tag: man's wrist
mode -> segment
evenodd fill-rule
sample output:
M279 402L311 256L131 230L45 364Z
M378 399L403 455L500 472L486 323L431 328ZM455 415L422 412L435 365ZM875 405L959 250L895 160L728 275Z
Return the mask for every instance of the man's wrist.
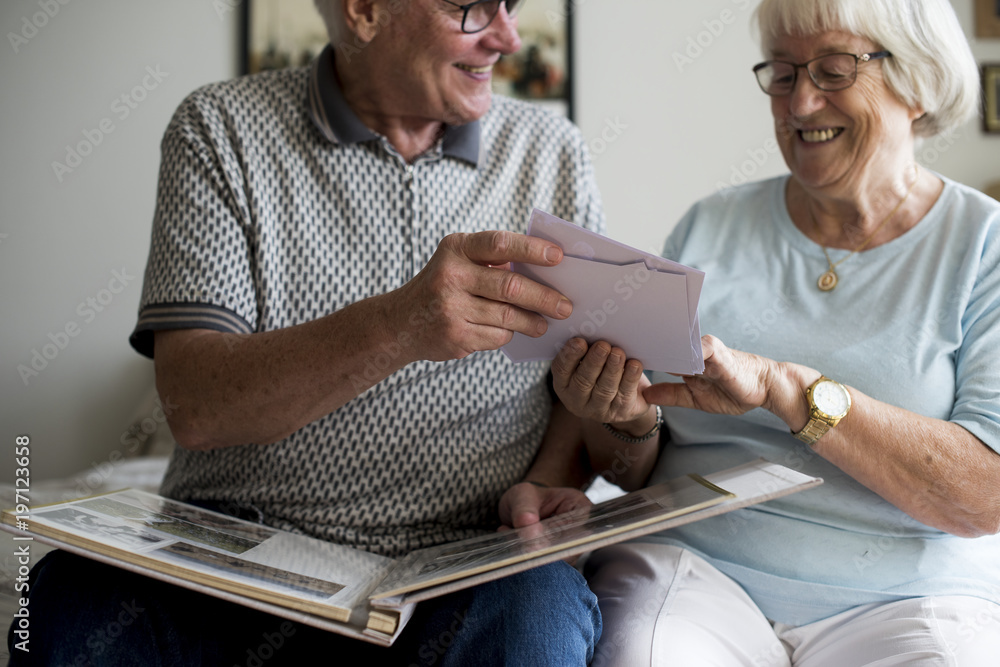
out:
M367 333L374 349L381 351L390 349L395 352L390 358L394 372L414 362L423 360L421 353L425 347L420 344L414 344L417 335L411 323L416 319L411 314L407 320L406 310L398 304L407 302L402 287L389 292L371 297L367 301L375 309L368 314L371 318Z

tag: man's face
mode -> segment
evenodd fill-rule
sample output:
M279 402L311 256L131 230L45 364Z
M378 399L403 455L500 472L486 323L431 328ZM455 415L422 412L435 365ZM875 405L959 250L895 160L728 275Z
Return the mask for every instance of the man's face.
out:
M501 56L516 52L520 47L516 18L509 18L502 2L498 14L486 29L474 34L463 33L461 29L463 10L440 0L409 0L395 13L389 12L382 29L367 48L371 49L371 75L377 77L380 113L406 118L457 125L480 119L490 107L492 68ZM396 2L390 2L390 8L400 8Z

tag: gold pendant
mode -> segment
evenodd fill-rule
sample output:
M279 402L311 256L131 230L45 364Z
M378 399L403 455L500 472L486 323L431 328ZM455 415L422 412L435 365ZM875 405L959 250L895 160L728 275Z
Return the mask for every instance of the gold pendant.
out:
M831 269L821 275L817 282L818 288L825 292L833 290L838 285L838 277L835 270Z

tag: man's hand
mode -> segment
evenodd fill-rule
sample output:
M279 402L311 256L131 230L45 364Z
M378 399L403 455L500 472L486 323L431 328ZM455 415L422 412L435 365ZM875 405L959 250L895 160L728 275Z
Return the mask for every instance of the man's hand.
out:
M535 524L543 519L570 511L591 506L591 502L584 493L576 489L564 487L556 488L540 487L528 482L522 482L508 489L500 500L499 513L502 524L508 528L521 528Z
M407 332L421 358L438 361L462 358L475 351L497 349L509 342L515 331L533 337L541 336L547 329L546 317L563 320L572 313L572 304L560 293L509 270L509 263L516 262L552 267L562 260L563 254L559 246L541 239L503 231L492 231L469 234L453 234L444 238L429 262L411 281L391 294L393 307L388 315L398 333Z
M577 509L590 507L592 503L583 492L576 489L565 487L554 488L542 487L526 482L522 482L510 488L501 499L499 507L501 523L500 531L518 529L518 537L522 539L544 538L545 532L540 523L541 520ZM572 556L563 560L573 566L580 556Z
M554 388L562 403L575 415L598 422L614 424L637 435L648 431L655 419L642 390L651 383L644 375L641 363L633 359L626 360L624 351L604 341L599 341L590 346L582 338L572 338L563 348L552 363L553 382Z

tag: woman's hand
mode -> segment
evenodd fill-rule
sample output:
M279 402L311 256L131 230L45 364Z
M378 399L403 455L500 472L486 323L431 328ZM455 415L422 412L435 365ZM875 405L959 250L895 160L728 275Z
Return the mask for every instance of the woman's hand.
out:
M642 364L634 359L627 359L623 350L601 340L590 346L581 338L574 338L567 342L553 362L552 369L555 391L565 406L575 415L598 422L614 424L620 430L637 434L645 433L651 428L655 418L642 391L651 384L643 374Z
M773 389L778 379L778 363L767 358L727 348L719 339L707 334L701 339L706 370L700 376L683 376L683 383L663 383L650 386L642 393L649 403L667 406L691 408L718 414L739 415L759 407L773 409Z

